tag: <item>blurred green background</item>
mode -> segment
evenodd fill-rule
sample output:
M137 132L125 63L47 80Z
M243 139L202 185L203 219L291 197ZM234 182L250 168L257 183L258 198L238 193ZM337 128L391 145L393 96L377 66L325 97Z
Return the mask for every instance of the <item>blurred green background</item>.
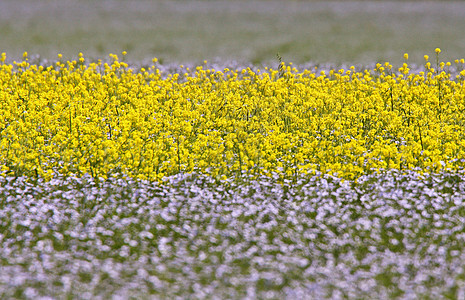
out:
M38 54L43 58L55 60L58 53L63 54L65 59L75 59L80 51L88 58L105 58L110 53L120 54L124 50L128 52L127 60L139 61L156 57L163 63L198 63L204 60L236 60L240 62L258 64L276 62L276 53L280 53L284 61L298 63L366 64L387 61L397 64L403 62L403 53L409 52L410 62L422 63L425 53L433 57L436 46L442 49L441 60L450 61L465 56L465 1L284 1L270 0L230 1L226 0L194 1L104 0L100 1L70 0L1 0L0 5L0 52L6 52L9 59L21 59L22 53Z

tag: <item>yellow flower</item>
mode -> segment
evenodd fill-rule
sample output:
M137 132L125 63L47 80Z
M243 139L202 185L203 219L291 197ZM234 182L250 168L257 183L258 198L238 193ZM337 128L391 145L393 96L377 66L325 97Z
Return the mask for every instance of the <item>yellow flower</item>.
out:
M351 179L378 168L461 168L464 164L454 158L463 156L464 116L460 113L465 92L461 84L451 79L447 63L438 63L441 73L434 72L426 55L426 70L418 74L411 73L406 62L397 73L388 62L376 65L375 76L371 70L356 71L355 67L327 72L315 69L299 71L289 64L278 70L229 69L219 70L179 66L182 71L164 74L154 66L134 71L111 53L112 64L98 63L87 64L81 52L77 61L58 62L49 67L31 65L26 62L0 65L0 98L5 99L0 105L0 128L3 137L0 141L0 165L13 171L34 170L50 179L55 173L82 175L86 172L102 177L117 171L135 178L155 180L181 172L197 171L227 177L242 171L254 174L277 172L282 175L320 171ZM465 70L457 74L465 78ZM438 83L441 91L438 97Z

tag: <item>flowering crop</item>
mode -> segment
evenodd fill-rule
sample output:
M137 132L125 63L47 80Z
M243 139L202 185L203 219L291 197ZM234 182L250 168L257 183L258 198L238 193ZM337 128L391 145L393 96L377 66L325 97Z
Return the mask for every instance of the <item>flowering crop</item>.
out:
M391 170L385 173L361 176L356 186L335 176L297 176L297 180L284 180L281 185L275 177L258 176L247 181L219 180L199 174L177 174L157 183L129 178L109 178L105 182L84 174L81 178L57 176L52 180L32 180L28 177L0 176L0 299L309 299L464 299L465 257L464 217L465 213L465 177L463 172L420 175L416 172Z
M156 58L150 67L134 70L111 53L111 63L87 63L81 53L76 61L60 61L48 66L30 64L26 52L22 62L6 63L6 55L2 54L0 65L0 169L6 174L52 177L56 174L81 176L86 173L103 178L121 173L140 179L159 180L165 176L198 171L222 178L245 172L252 175L277 173L286 176L319 171L349 179L384 169L432 171L463 169L465 153L465 96L463 60L450 63L439 62L440 49L436 49L436 62L430 62L428 56L421 72L411 72L407 62L396 71L389 63L376 65L375 69L358 71L354 68L316 72L311 70L300 71L291 65L281 64L278 70L267 68L263 70L248 68L232 70L226 68L221 71L200 66L191 69L180 66L180 72L164 73L157 66Z

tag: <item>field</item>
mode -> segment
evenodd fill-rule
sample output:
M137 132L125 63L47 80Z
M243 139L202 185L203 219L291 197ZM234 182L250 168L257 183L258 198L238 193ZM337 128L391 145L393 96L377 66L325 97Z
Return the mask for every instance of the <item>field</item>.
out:
M276 179L265 177L256 179L216 181L210 177L195 175L175 176L159 185L144 181L115 179L99 182L89 176L81 178L57 178L49 182L10 177L0 177L0 223L0 296L4 299L36 299L40 297L94 299L130 299L184 299L189 298L240 299L462 299L464 295L464 250L465 186L463 173L420 176L413 172L401 173L393 171L382 175L365 177L356 185L332 177L308 176L291 183L277 184Z
M23 1L0 2L0 28L7 30L0 37L0 123L0 299L454 299L465 298L465 77L462 35L462 2L383 2L243 1L240 6L230 1Z
M131 67L112 54L107 62L87 63L83 54L75 61L57 61L48 66L31 63L26 52L21 62L7 63L4 54L0 70L2 103L1 116L0 248L1 258L0 292L2 298L152 298L373 298L459 298L463 296L464 262L464 111L465 99L463 60L446 63L439 61L441 50L437 48L435 58L424 57L424 66L411 74L407 60L398 70L388 63L371 69L301 70L281 62L279 69L213 69L206 66L165 68L154 59L151 66Z
M274 64L277 51L281 54L285 61L300 64L308 62L338 64L362 64L388 61L394 64L402 63L402 53L409 53L412 62L420 64L424 54L432 55L436 47L443 49L443 61L450 61L462 57L465 52L464 31L465 3L461 1L282 1L275 0L257 1L159 1L138 0L134 1L48 0L44 1L22 0L5 0L0 2L0 48L18 61L24 51L34 54L39 54L45 59L54 60L60 52L66 60L76 59L79 52L90 58L103 58L109 53L128 52L128 60L139 61L156 57L164 64L200 63L204 60L213 61L237 60L241 63Z

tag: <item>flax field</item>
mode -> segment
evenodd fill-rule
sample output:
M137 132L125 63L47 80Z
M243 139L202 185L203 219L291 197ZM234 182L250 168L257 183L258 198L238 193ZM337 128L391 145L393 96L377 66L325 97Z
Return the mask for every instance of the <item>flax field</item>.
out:
M465 147L465 80L464 59L442 62L440 48L436 48L434 57L424 56L422 64L411 64L407 53L398 67L387 62L365 67L331 68L323 66L286 64L278 54L276 67L232 64L223 67L207 62L195 65L163 65L155 58L147 63L127 63L125 52L100 59L88 59L81 53L76 60L65 60L60 54L55 61L44 61L24 53L20 61L10 61L3 52L0 65L0 298L5 299L312 299L463 299L465 291L465 185L464 181Z

